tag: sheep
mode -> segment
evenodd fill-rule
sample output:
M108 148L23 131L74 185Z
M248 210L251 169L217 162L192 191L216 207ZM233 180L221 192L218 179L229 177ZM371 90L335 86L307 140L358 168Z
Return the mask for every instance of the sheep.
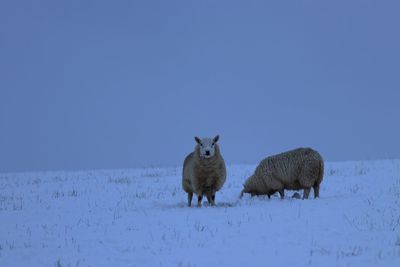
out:
M224 160L220 152L220 148L217 142L219 139L219 134L212 139L208 138L199 139L199 137L195 137L196 145L194 151L187 156L184 161L182 175L182 185L183 189L188 195L188 205L190 208L194 192L198 198L198 202L197 206L201 206L203 195L206 195L208 203L215 206L215 193L221 189L225 182L226 178L226 168Z
M252 196L257 195L267 195L269 199L275 192L279 192L281 198L284 199L284 189L295 190L300 190L304 188L303 199L308 199L311 187L313 187L314 193L314 198L319 197L319 193L320 183L322 182L324 171L324 164L323 159L318 152L310 148L299 148L290 151L284 152L280 154L268 157L261 161L252 175L245 181L243 190L241 191L240 198L242 197L244 193L248 193Z

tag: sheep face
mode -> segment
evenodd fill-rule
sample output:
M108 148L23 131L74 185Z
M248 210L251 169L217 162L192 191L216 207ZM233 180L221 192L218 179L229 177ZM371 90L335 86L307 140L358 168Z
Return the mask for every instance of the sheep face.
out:
M207 158L205 159L212 158L215 154L215 146L219 138L219 135L215 136L217 137L211 138L204 138L200 139L199 137L195 137L195 141L196 141L199 147L200 157L203 158Z

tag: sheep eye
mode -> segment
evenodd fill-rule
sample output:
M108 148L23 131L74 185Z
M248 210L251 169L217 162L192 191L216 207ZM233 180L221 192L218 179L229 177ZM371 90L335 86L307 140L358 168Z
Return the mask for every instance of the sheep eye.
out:
M204 144L200 144L201 148L203 145Z

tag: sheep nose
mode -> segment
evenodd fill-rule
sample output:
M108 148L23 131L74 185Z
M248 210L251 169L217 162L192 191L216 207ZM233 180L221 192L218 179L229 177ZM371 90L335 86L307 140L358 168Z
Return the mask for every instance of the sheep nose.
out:
M206 153L207 157L208 156L210 155L210 151L207 150Z

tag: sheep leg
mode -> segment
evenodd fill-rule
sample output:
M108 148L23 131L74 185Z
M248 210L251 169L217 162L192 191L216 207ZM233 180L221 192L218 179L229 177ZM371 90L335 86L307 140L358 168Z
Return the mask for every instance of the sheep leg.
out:
M188 205L190 208L192 200L193 196L193 192L189 192L191 193L188 193Z
M319 186L320 188L319 184L315 184L313 188L314 194L314 198L319 198Z
M206 193L206 195L208 203L211 205L215 205L215 193L214 193L210 191Z
M200 207L201 207L202 203L203 196L201 195L199 195L198 198L198 202L197 206Z
M303 199L308 199L310 191L310 187L306 187L305 189L304 187Z
M212 204L212 201L211 192L207 192L206 195L207 200L209 204Z
M278 191L280 195L281 199L284 199L285 194L284 193L284 189L282 189Z

